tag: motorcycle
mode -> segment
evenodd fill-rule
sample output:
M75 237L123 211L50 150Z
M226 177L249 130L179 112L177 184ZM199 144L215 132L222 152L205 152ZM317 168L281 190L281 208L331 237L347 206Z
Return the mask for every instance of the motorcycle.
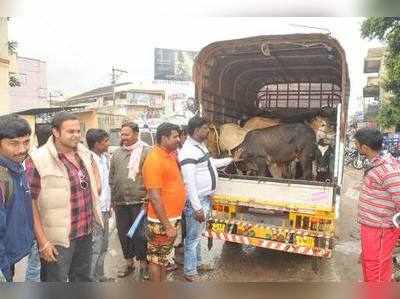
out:
M393 277L396 282L399 282L400 280L400 246L399 241L397 245L398 246L396 246L392 256L393 268Z
M393 253L392 257L393 267L393 277L394 281L399 282L400 282L400 241L398 241ZM396 214L395 214L392 220L396 228L399 228L400 226L400 214L398 213Z
M355 169L360 170L364 168L364 169L368 167L368 161L365 156L361 155L355 147L350 147L352 148L346 148L345 152L344 161L344 162L346 166L351 164Z

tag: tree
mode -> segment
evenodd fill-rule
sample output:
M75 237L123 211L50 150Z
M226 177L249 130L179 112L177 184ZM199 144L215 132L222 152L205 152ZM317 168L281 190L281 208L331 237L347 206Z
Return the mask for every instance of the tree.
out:
M9 55L16 55L17 53L18 42L14 41L8 41L8 49Z
M385 43L387 47L384 61L385 67L385 73L383 76L383 90L391 95L386 102L382 103L377 118L379 125L386 129L400 124L400 17L369 17L362 23L361 30L361 37L371 39L377 39Z
M21 86L21 84L19 80L17 78L14 73L9 73L9 86L12 87L17 87Z

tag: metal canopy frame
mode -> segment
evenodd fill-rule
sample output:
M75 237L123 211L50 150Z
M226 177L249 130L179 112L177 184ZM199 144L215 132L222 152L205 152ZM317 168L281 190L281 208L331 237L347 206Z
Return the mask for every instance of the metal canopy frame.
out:
M326 106L334 108L341 102L345 115L341 118L346 120L349 91L349 83L347 66L344 51L337 40L325 34L294 34L289 35L258 36L242 39L215 42L202 49L196 58L193 73L196 90L196 97L200 102L202 114L209 120L216 123L236 122L242 115L253 116L266 112L270 113L277 109L288 108L292 110L319 109ZM277 88L275 91L268 89L268 95L265 88L269 86L287 86L283 89ZM309 85L305 90L299 87Z

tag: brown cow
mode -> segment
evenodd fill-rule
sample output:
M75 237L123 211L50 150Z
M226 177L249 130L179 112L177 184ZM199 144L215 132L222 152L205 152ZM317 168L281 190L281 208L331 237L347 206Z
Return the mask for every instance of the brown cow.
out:
M252 130L265 128L278 125L280 124L280 120L275 118L259 117L252 117L246 122L243 128L248 131L252 131Z
M243 142L239 147L237 154L243 161L248 169L259 176L264 176L268 167L273 177L286 177L285 171L288 171L292 166L292 161L299 161L302 168L302 179L312 179L312 163L315 158L316 146L316 134L310 126L303 123L292 123L290 124L282 124L278 126L255 130L248 133Z

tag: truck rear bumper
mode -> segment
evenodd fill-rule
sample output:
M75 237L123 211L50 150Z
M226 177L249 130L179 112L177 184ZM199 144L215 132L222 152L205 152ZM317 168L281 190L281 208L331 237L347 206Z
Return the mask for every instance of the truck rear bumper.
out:
M217 233L207 229L203 235L208 238L218 239L230 242L254 246L296 254L328 258L331 258L332 254L332 250L330 249L320 248L316 247L312 248L290 244L274 241L255 238L239 235L227 233Z

